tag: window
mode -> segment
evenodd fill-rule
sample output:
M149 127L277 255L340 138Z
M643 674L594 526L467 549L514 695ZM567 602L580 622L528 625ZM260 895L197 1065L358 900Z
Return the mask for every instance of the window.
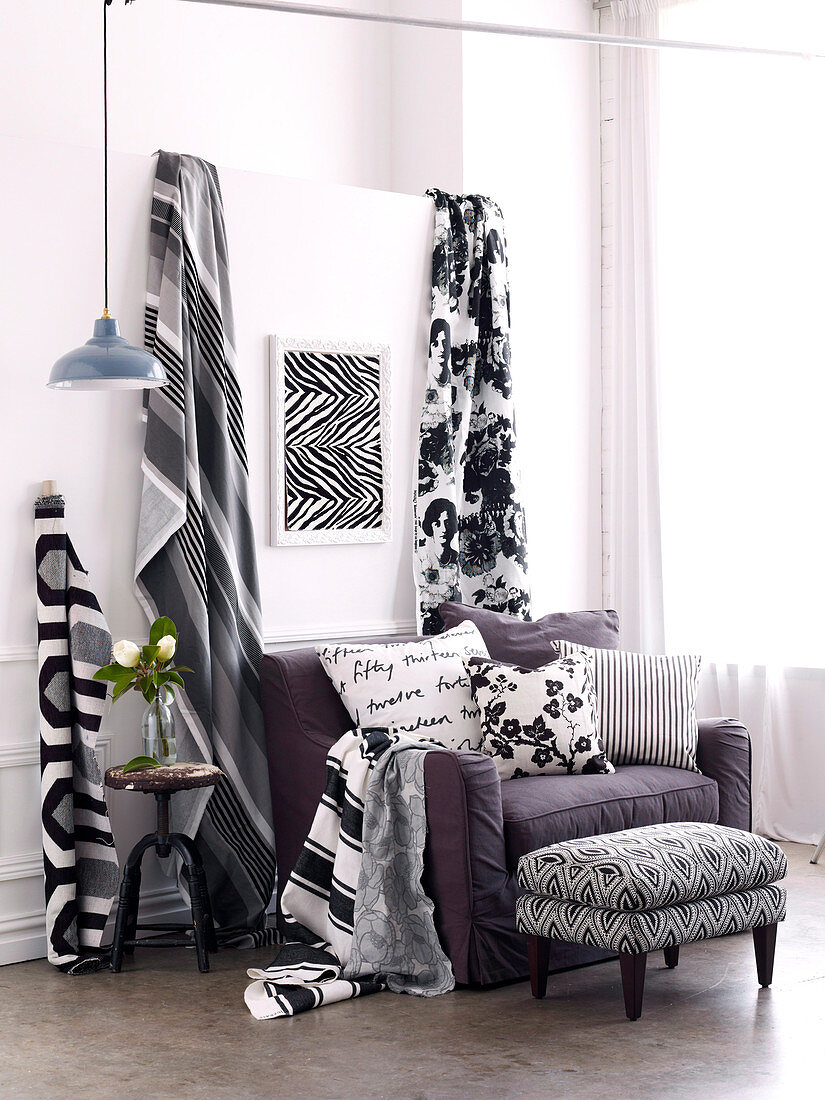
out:
M825 666L825 341L825 217L823 213L825 62L666 51L661 51L660 277L662 406L662 512L666 625L668 649L695 648L721 661ZM755 43L798 48L801 40L781 41L772 23L781 20L774 0L696 0L662 12L662 37L709 39L737 14ZM788 5L798 31L806 15L821 19L820 0L795 0Z

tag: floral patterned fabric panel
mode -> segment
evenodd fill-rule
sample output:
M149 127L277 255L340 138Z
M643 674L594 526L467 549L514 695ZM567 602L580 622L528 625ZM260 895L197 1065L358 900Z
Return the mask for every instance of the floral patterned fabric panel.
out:
M415 574L418 593L418 624L423 634L438 634L445 628L437 607L447 599L529 619L530 599L528 588L524 515L514 454L516 445L510 369L510 306L504 226L500 208L489 199L478 196L459 197L431 189L435 210L431 319L427 382L419 436L417 489L414 495Z
M480 709L482 733L481 750L494 758L501 780L548 774L609 774L615 770L607 759L598 732L598 712L591 657L583 654L561 659L536 670L470 657L466 662L473 698Z

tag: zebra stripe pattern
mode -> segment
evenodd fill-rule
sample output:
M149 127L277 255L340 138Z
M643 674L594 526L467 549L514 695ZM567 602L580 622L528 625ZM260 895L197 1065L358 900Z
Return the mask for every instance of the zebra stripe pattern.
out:
M286 527L292 530L380 530L384 511L384 478L381 431L381 363L378 355L328 351L290 350L284 352L284 439Z
M118 886L119 870L95 747L106 700L106 685L91 679L97 668L110 662L113 642L84 570L65 531L63 497L41 497L35 503L42 826L45 880L47 951L49 961L63 971L76 974L97 970L108 964L108 953L99 950L111 903Z
M555 642L561 657L584 651L592 655L599 712L599 730L607 757L615 764L653 764L698 771L696 760L698 729L696 714L696 699L701 658L697 656L659 656L585 647L564 640Z
M137 594L149 619L167 613L179 626L179 660L197 670L176 700L180 757L217 764L227 777L216 789L177 793L172 804L176 830L198 838L221 942L255 947L273 940L264 918L275 886L275 859L265 739L260 704L259 666L262 655L261 613L252 523L248 503L248 472L241 393L237 378L225 224L216 168L197 158L159 153L152 206L149 273L144 324L146 347L162 361L170 383L147 394L142 498L135 572ZM185 897L186 882L178 879Z

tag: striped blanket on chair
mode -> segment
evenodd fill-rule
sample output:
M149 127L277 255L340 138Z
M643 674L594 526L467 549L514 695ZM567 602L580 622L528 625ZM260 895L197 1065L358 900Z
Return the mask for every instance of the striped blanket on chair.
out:
M287 938L275 961L265 969L248 969L252 982L245 992L245 1002L257 1019L289 1016L327 1004L388 989L420 996L436 996L454 988L453 970L439 943L433 920L433 906L421 887L426 825L423 769L426 752L433 744L412 740L387 729L358 729L344 734L328 753L326 786L308 836L282 895L282 909Z

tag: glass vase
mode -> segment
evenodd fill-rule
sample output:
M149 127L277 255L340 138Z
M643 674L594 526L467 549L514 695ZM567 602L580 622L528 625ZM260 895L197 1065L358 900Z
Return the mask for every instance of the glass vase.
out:
M170 704L171 700L165 688L161 688L156 697L145 709L142 720L143 751L146 756L153 758L161 765L175 764L177 758L176 747L175 720Z

